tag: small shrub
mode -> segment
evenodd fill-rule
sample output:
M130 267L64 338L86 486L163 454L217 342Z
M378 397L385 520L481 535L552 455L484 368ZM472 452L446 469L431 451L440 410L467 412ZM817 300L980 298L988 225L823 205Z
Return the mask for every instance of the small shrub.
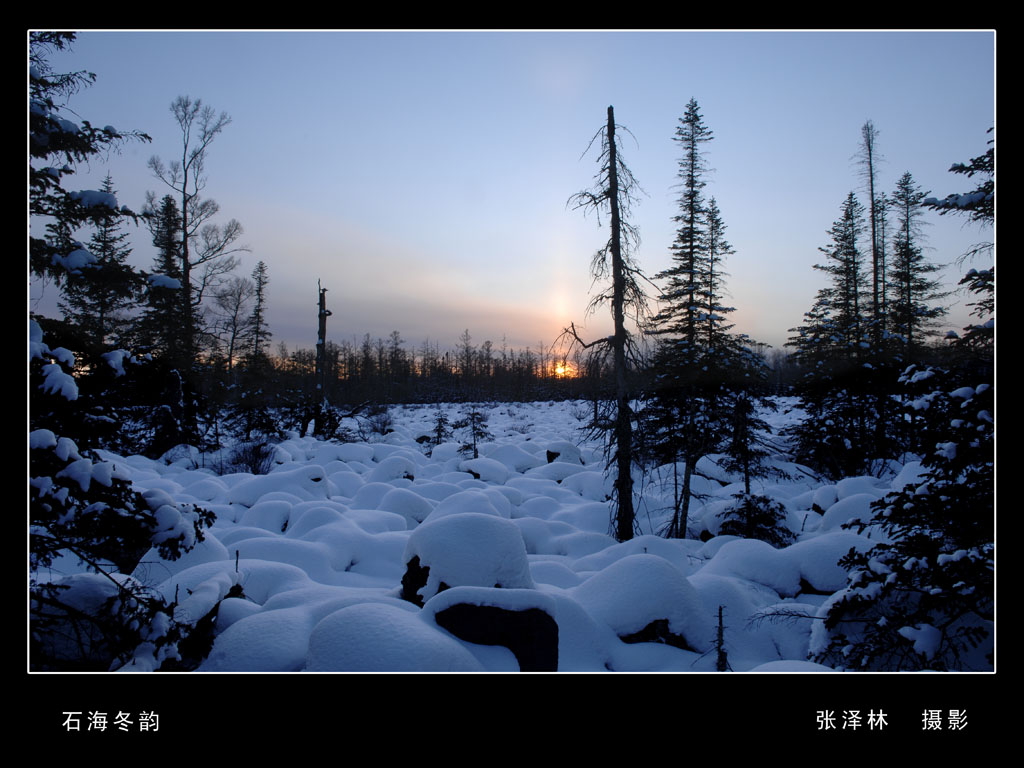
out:
M375 436L384 436L394 431L394 422L389 409L384 406L373 410L360 420L358 429L360 436L363 440L368 440Z
M273 466L274 460L274 447L268 443L262 442L251 442L239 445L231 453L230 463L236 470L245 471L255 475L264 475L269 473Z
M762 540L777 548L787 546L795 541L795 535L785 526L786 510L782 504L765 496L741 493L733 495L737 502L719 516L723 521L719 532L723 535L733 535Z

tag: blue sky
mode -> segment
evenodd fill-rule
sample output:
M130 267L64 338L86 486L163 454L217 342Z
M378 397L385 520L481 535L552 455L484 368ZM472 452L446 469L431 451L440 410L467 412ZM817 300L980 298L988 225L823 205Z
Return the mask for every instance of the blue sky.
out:
M233 121L210 148L206 194L221 205L220 221L236 218L245 229L242 275L263 259L269 268L269 321L275 340L312 349L316 340L317 279L328 289L329 338L340 340L400 332L411 349L428 339L450 347L467 327L476 344L488 339L518 348L550 343L571 320L595 336L607 332L606 312L585 319L591 287L589 258L608 236L596 221L566 207L568 197L592 184L596 154L581 156L613 104L618 122L631 130L621 149L644 193L633 214L642 239L636 260L649 276L669 266L678 196L676 127L688 101L695 97L714 138L707 147L707 195L717 198L735 254L726 265L735 329L778 347L810 307L824 276L813 269L847 192L863 190L855 162L862 124L870 118L879 132L881 189L891 192L904 170L935 197L968 190L971 182L947 170L984 152L995 117L993 32L531 32L322 32L81 32L71 51L51 58L55 70L92 70L98 81L71 99L70 108L95 124L145 131L154 142L128 144L106 163L94 163L67 185L95 189L109 170L123 204L140 209L147 190L166 193L145 165L151 154L169 160L180 152L180 134L168 107L178 95L188 95L229 114ZM926 235L932 260L947 264L989 233L929 213ZM155 255L144 231L137 233L133 262L147 269ZM29 305L44 311L55 303L56 288L33 285ZM946 326L959 329L968 321L963 296L956 295Z

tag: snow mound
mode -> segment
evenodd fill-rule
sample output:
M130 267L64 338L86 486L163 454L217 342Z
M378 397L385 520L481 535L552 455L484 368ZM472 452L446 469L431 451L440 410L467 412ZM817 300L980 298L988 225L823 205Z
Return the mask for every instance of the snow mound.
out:
M408 529L413 529L425 520L428 515L433 511L434 507L424 496L406 488L394 488L386 493L381 499L377 507L379 511L388 511L401 515L406 521Z
M761 664L748 671L758 673L792 673L835 672L836 670L826 666L807 661L793 660L780 660Z
M513 522L494 515L471 512L463 512L427 521L410 534L402 560L407 567L414 558L418 558L419 566L429 568L427 584L417 591L421 599L428 600L437 594L442 583L449 587L460 586L473 586L530 589L534 587L524 542L518 528Z
M444 517L455 515L471 513L489 515L497 517L508 517L508 514L503 515L490 496L480 490L464 490L451 495L439 502L423 521L424 523L432 522Z
M326 476L320 467L312 465L276 470L270 474L251 477L229 490L227 497L229 502L251 507L265 495L272 492L283 492L296 496L301 500L324 499L328 498Z
M868 493L856 493L842 498L826 510L819 527L819 531L823 532L840 530L843 524L858 520L868 521L874 516L870 505L879 498L882 494Z
M569 592L591 616L607 625L620 637L635 634L657 620L667 620L669 631L683 638L694 649L704 651L709 648L712 635L712 626L699 595L684 575L668 561L655 555L639 554L624 557L595 574Z
M499 462L513 472L521 473L544 464L544 460L536 455L529 453L516 445L506 444L497 447L487 453L486 458Z
M486 483L494 483L501 484L507 481L512 471L502 462L489 458L477 458L467 460L460 463L459 470L470 473Z
M411 605L409 610L390 604L378 603L365 603L346 607L327 616L316 625L309 637L305 665L306 671L399 672L431 671L435 672L484 671L484 667L463 645L448 635L428 625Z
M790 561L790 568L795 568L799 571L801 579L805 580L816 592L829 593L846 587L848 572L838 565L838 561L852 549L863 551L870 549L875 543L865 537L849 531L834 531L789 546L781 551L782 555Z
M744 579L770 587L780 595L793 596L799 592L800 570L792 559L765 542L755 539L741 539L727 541L703 568L700 573L728 576Z

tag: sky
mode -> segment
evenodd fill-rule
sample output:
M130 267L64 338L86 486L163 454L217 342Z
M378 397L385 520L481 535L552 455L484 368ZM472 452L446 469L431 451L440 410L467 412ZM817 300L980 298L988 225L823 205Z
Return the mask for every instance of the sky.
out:
M110 172L121 204L139 210L147 192L170 193L146 166L153 154L167 162L181 154L182 136L169 107L180 94L200 99L232 120L208 150L206 196L220 203L219 224L238 219L248 249L236 274L248 276L260 259L268 266L268 319L274 342L311 349L316 343L318 282L327 289L329 341L385 337L396 329L412 350L426 340L451 348L467 328L475 345L487 340L517 349L550 345L570 321L594 338L610 331L607 307L589 315L591 255L608 239L607 224L566 205L571 195L591 186L597 169L596 148L586 149L612 106L625 133L621 150L643 193L630 215L642 238L635 260L650 278L670 266L679 193L677 125L692 97L715 138L706 146L706 196L717 200L734 253L725 264L734 330L780 348L811 305L826 276L814 269L849 191L866 200L856 161L862 126L870 119L878 132L880 189L890 193L905 170L936 198L970 190L974 181L948 172L951 165L984 154L995 119L995 37L993 31L313 31L82 31L69 51L50 57L55 71L89 70L97 82L70 98L69 109L92 123L148 133L152 143L132 142L68 179L67 188L96 189ZM928 214L925 235L929 259L951 265L971 245L994 236L955 217ZM30 309L55 316L58 288L33 282L29 289ZM133 233L132 263L148 270L156 254L143 227ZM944 327L959 329L969 321L966 296L954 293ZM967 264L944 272L951 289Z

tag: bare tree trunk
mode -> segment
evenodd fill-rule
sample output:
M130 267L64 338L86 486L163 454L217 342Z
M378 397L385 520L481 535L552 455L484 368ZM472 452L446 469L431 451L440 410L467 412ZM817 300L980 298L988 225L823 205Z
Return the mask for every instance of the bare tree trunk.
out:
M880 286L884 280L883 268L880 262L881 257L877 230L879 217L878 203L875 191L875 183L877 158L876 143L878 132L870 120L862 126L862 137L861 162L863 166L868 188L872 263L872 341L877 345L882 336L883 308L880 295Z
M587 344L580 339L573 324L562 332L583 348L600 347L603 355L592 358L595 372L610 351L614 369L616 414L601 422L595 421L595 429L607 432L606 453L609 471L615 473L611 522L612 533L621 541L633 538L635 522L632 471L634 456L632 415L630 397L629 354L633 351L625 324L626 313L635 313L638 324L646 313L646 298L637 281L643 275L632 262L631 250L638 241L637 231L628 221L629 209L637 184L619 155L613 109L610 105L607 112L607 124L597 131L591 143L601 138L600 168L594 188L573 195L570 200L576 207L600 211L608 204L611 234L607 242L593 257L591 271L596 280L611 277L611 289L603 291L591 301L592 307L607 301L611 302L614 334Z
M319 435L323 432L326 406L326 327L327 317L331 315L331 311L326 309L326 289L321 288L318 280L319 297L318 302L318 339L316 349L315 376L316 384L316 394L314 430L314 435Z
M680 538L686 538L688 531L688 514L692 495L691 488L692 470L693 462L691 457L687 457L686 465L684 473L681 504L677 512L673 525L674 530L671 535Z
M613 285L612 308L614 326L613 347L617 405L614 432L616 447L617 476L615 482L618 508L616 524L618 541L624 541L632 538L635 513L632 496L632 470L633 456L631 415L627 377L626 338L624 319L625 279L625 266L622 259L617 164L613 106L608 106L607 138L609 150L609 194L612 239L611 246Z

